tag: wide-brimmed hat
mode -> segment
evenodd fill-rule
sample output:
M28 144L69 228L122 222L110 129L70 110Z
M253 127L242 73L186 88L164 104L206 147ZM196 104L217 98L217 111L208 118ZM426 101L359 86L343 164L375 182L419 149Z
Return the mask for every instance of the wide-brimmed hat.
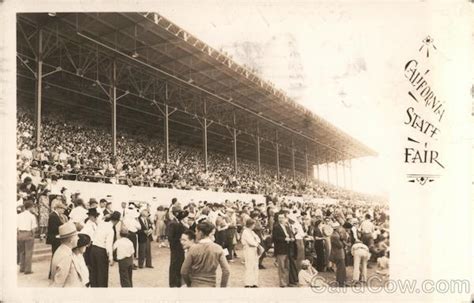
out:
M91 208L89 209L88 210L87 215L90 216L98 217L99 215L98 211L97 213L97 208Z
M108 221L120 221L121 216L120 212L116 211L114 211L107 220Z
M69 221L59 226L59 234L55 237L61 239L62 239L70 237L76 235L77 233L76 225L71 221Z
M78 236L79 238L77 244L75 248L80 248L86 246L88 246L91 242L91 237L89 235L81 233L79 233Z
M351 229L353 226L351 223L347 222L345 222L342 226L342 227L347 229Z
M189 215L189 212L187 211L179 211L176 215L177 220L179 221L185 218Z

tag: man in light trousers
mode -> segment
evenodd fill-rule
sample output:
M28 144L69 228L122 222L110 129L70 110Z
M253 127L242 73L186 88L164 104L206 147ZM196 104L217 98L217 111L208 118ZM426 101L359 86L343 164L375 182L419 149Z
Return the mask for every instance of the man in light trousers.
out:
M351 252L354 258L354 262L353 277L354 283L359 281L365 283L367 282L367 265L370 255L369 248L359 240L356 240L355 244L351 247Z

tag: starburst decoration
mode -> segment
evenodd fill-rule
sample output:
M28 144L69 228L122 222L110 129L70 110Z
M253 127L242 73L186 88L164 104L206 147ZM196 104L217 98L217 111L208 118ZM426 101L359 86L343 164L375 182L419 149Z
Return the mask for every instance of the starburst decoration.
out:
M426 38L422 40L422 44L423 43L419 50L420 52L424 49L426 49L426 56L429 57L429 52L430 48L433 48L435 50L437 49L435 45L434 44L434 39L429 36L426 37Z

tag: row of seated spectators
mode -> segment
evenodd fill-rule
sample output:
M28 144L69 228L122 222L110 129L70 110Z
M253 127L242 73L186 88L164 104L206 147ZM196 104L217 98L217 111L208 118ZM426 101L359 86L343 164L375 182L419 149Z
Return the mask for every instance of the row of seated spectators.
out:
M288 169L281 169L280 179L277 179L275 169L267 166L262 166L262 175L258 176L256 163L243 159L239 159L239 170L237 176L234 172L231 157L220 153L210 153L208 157L208 173L204 169L202 151L197 148L170 143L170 163L164 161L164 144L152 134L124 129L119 129L117 137L117 155L113 157L111 144L112 140L110 133L106 126L87 121L73 119L63 112L43 113L42 120L42 143L40 148L35 148L33 114L28 108L19 106L17 113L17 162L18 182L22 182L21 176L26 175L41 178L59 175L62 179L144 186L167 187L179 189L201 189L206 190L274 195L300 196L304 194L316 197L328 197L344 199L363 199L368 200L366 196L310 180L298 173L296 180L292 180L291 173Z

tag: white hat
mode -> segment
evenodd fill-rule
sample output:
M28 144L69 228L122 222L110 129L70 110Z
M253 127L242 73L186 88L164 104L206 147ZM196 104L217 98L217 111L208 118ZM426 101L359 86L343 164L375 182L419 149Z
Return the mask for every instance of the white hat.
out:
M77 234L77 232L76 225L71 221L69 221L59 226L59 234L55 237L61 239L73 236Z

